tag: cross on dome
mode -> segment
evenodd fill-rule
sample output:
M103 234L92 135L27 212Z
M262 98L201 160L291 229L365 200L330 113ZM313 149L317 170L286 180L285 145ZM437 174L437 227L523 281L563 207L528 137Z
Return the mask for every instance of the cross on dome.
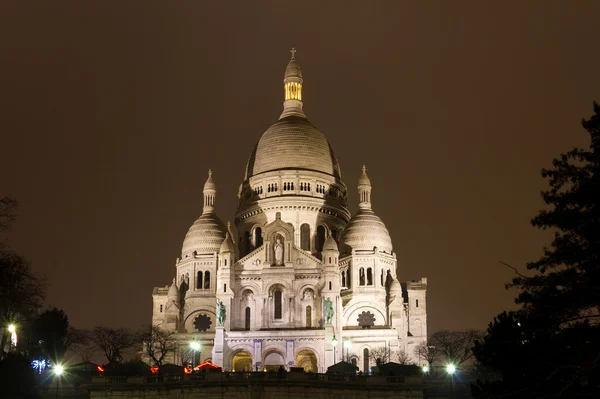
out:
M297 50L294 48L293 47L290 51L292 55L291 60L295 60L295 54Z

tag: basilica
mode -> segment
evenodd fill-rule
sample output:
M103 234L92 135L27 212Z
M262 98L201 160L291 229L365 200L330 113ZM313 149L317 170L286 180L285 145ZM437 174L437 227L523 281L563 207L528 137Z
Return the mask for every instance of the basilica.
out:
M209 170L203 193L204 199L202 213L189 229L183 241L181 256L176 262L172 285L154 288L152 323L164 330L175 332L179 350L170 355L169 363L183 364L211 361L229 371L255 371L299 367L312 372L325 372L330 365L342 361L355 364L362 372L369 373L377 357L386 356L391 361L404 354L419 364L413 349L427 337L426 300L427 278L401 283L398 278L399 268L388 229L373 210L372 185L364 165L355 193L350 194L350 201L358 201L358 211L353 215L347 210L348 190L342 179L341 168L327 139L307 118L303 109L303 76L292 49L292 56L285 70L283 111L278 120L263 133L250 155L238 193L239 204L235 217L235 227L224 223L217 215L217 176Z

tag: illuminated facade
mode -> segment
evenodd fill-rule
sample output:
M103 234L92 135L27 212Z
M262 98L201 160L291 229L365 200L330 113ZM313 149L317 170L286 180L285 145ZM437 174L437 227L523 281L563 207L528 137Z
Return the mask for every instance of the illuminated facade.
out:
M302 74L293 53L284 76L284 108L279 120L264 133L251 153L238 194L239 204L235 217L236 234L231 226L223 223L215 213L216 187L210 170L204 188L204 205L202 214L191 226L183 242L181 258L176 260L176 275L171 285L153 289L153 324L177 333L180 348L171 360L175 363L210 360L228 370L253 370L295 366L322 373L335 362L345 360L356 363L360 370L367 371L375 364L375 353L386 350L394 362L396 354L403 351L414 358L413 348L427 336L426 301L427 279L403 283L397 279L397 263L388 229L372 210L371 195L372 186L364 166L358 184L358 211L353 217L347 209L347 188L342 180L340 166L325 136L307 120L303 110ZM200 353L193 353L189 345L191 341L200 343ZM218 310L218 303L224 305L226 316Z

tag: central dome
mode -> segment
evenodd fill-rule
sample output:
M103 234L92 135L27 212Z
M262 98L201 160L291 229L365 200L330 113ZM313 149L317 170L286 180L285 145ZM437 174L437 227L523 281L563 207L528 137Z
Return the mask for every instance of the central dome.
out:
M262 136L250 156L246 169L246 179L259 174L271 171L290 169L317 171L341 178L341 171L337 160L326 138L316 127L303 117L297 116L290 116L281 119L270 127Z

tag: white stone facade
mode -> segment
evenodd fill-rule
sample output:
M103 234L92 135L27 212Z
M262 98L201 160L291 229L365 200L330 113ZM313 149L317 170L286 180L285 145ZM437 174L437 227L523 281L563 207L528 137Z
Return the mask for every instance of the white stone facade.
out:
M205 185L203 213L191 227L184 240L181 258L177 258L175 279L170 286L155 288L153 292L153 323L175 333L181 347L170 360L176 364L210 360L228 370L251 370L296 366L322 373L331 365L342 360L355 362L361 371L368 372L375 363L373 352L386 348L393 362L397 351L404 351L417 362L412 349L427 337L426 299L427 279L400 284L397 275L398 265L388 230L371 208L371 184L364 167L358 186L359 211L352 217L347 209L347 189L341 178L340 167L326 138L307 120L302 108L302 73L293 57L286 70L284 110L279 120L265 132L251 154L239 192L239 206L235 217L236 233L215 214L216 188L211 171ZM226 316L222 326L217 326L217 300L225 304ZM189 341L201 343L201 353L191 352Z

